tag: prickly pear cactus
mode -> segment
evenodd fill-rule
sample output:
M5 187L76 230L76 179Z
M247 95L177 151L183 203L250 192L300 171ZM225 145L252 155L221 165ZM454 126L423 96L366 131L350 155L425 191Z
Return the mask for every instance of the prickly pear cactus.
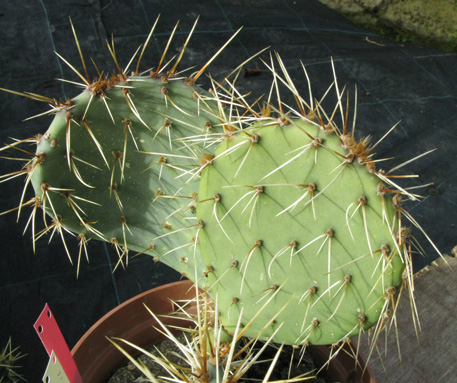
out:
M396 211L384 185L376 174L365 141L357 142L349 135L336 133L328 126L324 129L304 118L285 121L266 118L251 127L227 138L217 150L211 164L203 172L200 186L197 216L202 227L198 241L207 269L213 296L218 295L221 320L230 332L235 328L240 312L247 336L255 337L261 332L263 338L271 336L276 329L275 342L292 344L334 344L379 323L392 306L397 287L401 284L404 266L397 242Z
M398 297L404 289L409 292L415 326L417 312L414 305L410 238L403 221L408 221L423 232L418 223L401 206L402 194L412 199L417 198L393 182L391 172L378 171L367 139L358 140L346 131L347 123L335 77L334 84L338 101L333 116L328 118L319 102L314 103L310 88L310 107L297 90L278 55L277 59L282 75L275 70L273 57L267 66L273 78L270 94L260 113L254 110L260 99L251 104L234 86L235 79L212 83L212 94L203 91L194 83L223 47L189 79L180 78L176 70L192 31L172 68L167 73L161 67L166 49L155 73L139 75L137 71L129 76L118 65L113 46L109 46L118 70L118 75L90 80L80 51L86 77L79 73L84 91L74 99L63 102L37 95L21 94L50 104L55 117L47 132L39 137L16 141L0 150L36 142L36 153L19 149L33 156L23 169L0 177L2 182L25 174L26 180L18 210L32 209L27 225L31 226L34 241L47 234L60 234L66 247L64 234L70 234L79 240L78 266L83 253L87 256L87 242L93 239L107 241L118 251L120 265L127 263L129 251L148 254L192 279L212 297L219 312L221 322L229 333L291 344L336 344L369 328L375 329L371 348L395 311ZM281 99L280 83L290 92L297 103L298 111L288 107ZM36 232L35 221L43 210L44 229ZM342 131L332 120L339 107L342 117ZM25 192L31 184L36 196L27 201ZM272 93L277 94L278 106L272 106ZM279 117L270 117L270 110L277 112Z
M96 83L60 108L47 132L39 139L35 159L30 165L30 179L36 194L36 203L41 205L50 217L45 219L47 227L44 231L69 231L79 238L81 250L91 238L111 242L118 252L121 264L126 262L128 250L148 253L186 275L189 269L194 275L194 266L187 266L194 253L191 229L196 223L194 211L198 186L196 181L201 158L205 158L205 145L184 140L189 137L203 137L218 128L219 121L216 117L217 105L203 95L203 91L178 79L151 78L147 75L129 77L113 83Z

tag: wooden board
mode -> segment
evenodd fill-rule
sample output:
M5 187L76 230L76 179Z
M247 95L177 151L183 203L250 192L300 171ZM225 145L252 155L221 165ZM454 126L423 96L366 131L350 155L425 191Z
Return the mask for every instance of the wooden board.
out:
M377 383L402 383L409 382L420 383L424 382L443 383L457 382L457 258L445 256L445 260L439 259L415 275L415 293L416 303L419 315L421 330L418 338L415 332L411 314L411 308L407 295L402 297L397 313L398 335L401 353L401 361L398 352L394 326L386 339L380 339L378 343L378 350L374 351L369 361L369 365L376 378ZM362 355L368 355L368 349L366 345L362 345ZM384 347L385 343L387 348L387 355Z

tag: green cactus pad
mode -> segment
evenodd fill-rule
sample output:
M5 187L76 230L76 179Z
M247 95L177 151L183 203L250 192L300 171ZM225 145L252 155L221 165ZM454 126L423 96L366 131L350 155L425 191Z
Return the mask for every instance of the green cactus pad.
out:
M269 337L280 327L274 338L275 342L291 344L334 344L381 322L394 300L396 289L401 283L404 266L398 247L395 223L396 211L368 156L364 142L357 142L351 137L326 130L304 118L283 122L270 118L265 118L250 128L228 137L217 150L211 165L204 169L200 183L197 217L203 227L199 234L198 241L206 267L212 296L218 298L221 321L229 332L234 330L241 311L247 337L256 337L260 332L263 338Z
M69 231L79 237L81 247L91 238L112 242L124 263L128 250L148 253L186 275L195 273L193 263L187 262L194 257L193 230L189 229L196 225L195 209L198 171L207 149L204 141L196 143L184 139L195 136L203 137L214 129L220 129L216 103L198 87L190 85L179 79L163 79L146 76L132 76L121 82L110 83L102 90L100 82L84 91L59 110L47 132L41 138L37 146L37 156L31 167L31 182L42 205L50 217L46 219L47 231Z

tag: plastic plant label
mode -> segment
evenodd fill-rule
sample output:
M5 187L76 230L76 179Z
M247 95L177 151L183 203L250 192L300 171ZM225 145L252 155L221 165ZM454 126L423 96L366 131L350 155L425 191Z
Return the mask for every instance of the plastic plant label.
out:
M54 351L52 351L50 357L45 373L42 380L45 383L71 383L67 377L57 357L56 356Z
M34 327L38 334L49 356L50 356L54 353L58 360L67 378L69 383L82 383L82 379L66 342L47 303L42 312L35 323ZM51 383L50 379L48 382Z

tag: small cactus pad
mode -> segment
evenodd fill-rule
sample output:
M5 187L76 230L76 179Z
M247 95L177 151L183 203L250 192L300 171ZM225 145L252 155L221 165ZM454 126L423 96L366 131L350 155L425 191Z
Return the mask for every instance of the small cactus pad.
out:
M397 239L396 210L368 154L367 141L355 141L353 136L339 133L330 126L324 128L304 118L285 121L268 117L261 119L251 127L230 136L218 148L210 166L204 169L200 183L197 217L202 227L198 239L213 297L217 296L221 321L229 332L235 328L240 311L247 336L268 338L277 330L274 341L290 344L333 344L352 336L382 321L393 305L397 289L401 283L404 266Z
M58 109L50 128L38 141L35 159L29 166L29 175L37 197L37 201L49 215L44 232L66 230L78 237L82 249L90 238L104 240L113 244L123 263L129 250L148 253L185 274L189 268L194 276L194 266L188 266L187 262L194 253L191 230L196 222L194 210L198 183L194 182L198 175L200 161L205 155L204 140L196 144L184 139L195 136L203 137L211 130L218 128L217 107L202 90L179 79L152 78L148 75L129 77L117 82L96 83Z

